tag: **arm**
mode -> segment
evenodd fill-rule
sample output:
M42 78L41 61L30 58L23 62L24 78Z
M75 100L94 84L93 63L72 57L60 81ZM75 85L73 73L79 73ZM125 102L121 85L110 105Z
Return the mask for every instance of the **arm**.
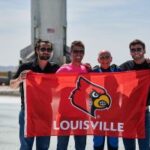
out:
M22 71L18 77L14 79L10 80L10 87L14 89L19 88L19 85L25 80L23 79L27 79L26 78L27 73L31 70L25 70L23 71Z
M81 64L84 66L85 66L85 67L88 72L92 72L92 67L90 63L83 63L85 64Z
M134 64L133 60L130 60L125 62L119 66L122 71L127 71L135 69L134 68Z
M19 86L21 82L20 78L18 76L18 78L10 80L10 87L14 89L19 88Z

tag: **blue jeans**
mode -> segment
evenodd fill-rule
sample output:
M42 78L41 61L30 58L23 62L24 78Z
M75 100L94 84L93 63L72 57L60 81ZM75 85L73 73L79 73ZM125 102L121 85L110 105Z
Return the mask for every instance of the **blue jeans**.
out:
M75 144L75 149L78 150L85 150L86 144L86 136L76 136L78 135L74 136ZM58 150L67 150L69 140L69 136L58 136L57 149Z
M146 111L146 118L145 122L146 120L145 125L145 136L147 136L143 139L138 139L139 150L150 150L150 112ZM123 142L124 144L125 150L136 150L136 148L135 139L131 139L123 138Z
M93 140L94 144L94 150L103 150L104 148L105 136L94 136ZM118 150L118 138L116 137L111 137L107 136L107 140L108 150Z
M35 137L27 138L24 137L24 122L25 124L24 119L24 110L21 109L19 116L19 123L20 127L19 131L20 145L21 143L20 148L20 150L32 150L34 139ZM48 150L50 142L50 136L42 136L44 137L40 136L42 137L36 137L36 145L36 150Z

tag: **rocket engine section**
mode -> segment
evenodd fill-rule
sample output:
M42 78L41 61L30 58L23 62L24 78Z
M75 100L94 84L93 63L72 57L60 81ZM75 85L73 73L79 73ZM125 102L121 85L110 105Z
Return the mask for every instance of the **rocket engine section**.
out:
M66 29L67 25L66 16L66 0L31 0L31 36L32 36L31 40L33 45L37 39L48 40L53 43L54 49L54 55L52 59L56 62L60 64L62 64L64 61L64 53L66 49Z
M35 42L39 39L46 40L48 40L53 43L54 49L54 54L52 60L53 61L59 64L65 63L64 62L64 57L66 50L66 31L67 27L66 10L66 0L31 0L31 46L29 46L28 45L27 50L25 55L25 50L26 48L21 51L21 58L24 54L24 57L29 60L32 56L34 53L34 46ZM30 53L29 54L29 49L32 49Z

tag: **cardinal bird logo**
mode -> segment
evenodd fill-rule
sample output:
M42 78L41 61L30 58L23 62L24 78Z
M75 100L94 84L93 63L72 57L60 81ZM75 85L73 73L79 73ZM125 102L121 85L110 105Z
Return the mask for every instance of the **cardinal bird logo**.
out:
M76 88L71 92L70 99L73 106L86 113L90 115L95 118L96 116L96 110L105 110L110 108L111 104L111 99L106 89L101 86L98 85L94 83L89 81L89 80L85 78L80 76L77 80L76 83Z

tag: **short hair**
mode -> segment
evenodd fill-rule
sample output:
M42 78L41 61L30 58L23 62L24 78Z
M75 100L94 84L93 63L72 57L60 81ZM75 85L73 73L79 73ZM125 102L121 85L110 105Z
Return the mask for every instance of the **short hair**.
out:
M39 49L42 42L43 43L51 45L51 49L53 50L53 44L47 40L42 40L41 39L37 40L37 41L34 48L35 48L35 50Z
M130 50L132 45L133 46L137 44L140 44L143 48L144 50L145 48L145 43L142 41L138 39L134 39L136 40L133 40L129 45Z
M85 48L84 44L80 41L73 41L71 44L71 52L75 46L78 46L83 48L84 50Z
M111 57L111 52L107 50L100 50L98 54L98 57L103 54L109 54Z
M37 51L40 47L41 43L43 43L51 45L51 49L53 50L53 44L47 40L44 40L38 39L36 43L35 44L34 50L35 54L35 57L37 57L37 54L36 49Z

